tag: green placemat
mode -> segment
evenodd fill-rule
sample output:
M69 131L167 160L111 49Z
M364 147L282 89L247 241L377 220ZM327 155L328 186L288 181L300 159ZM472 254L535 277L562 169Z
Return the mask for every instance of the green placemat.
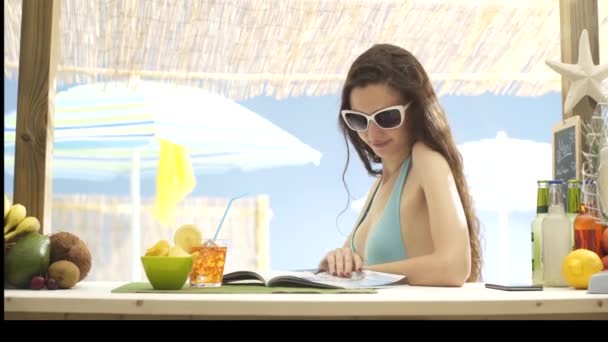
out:
M317 294L330 293L377 293L376 289L326 289L314 288L292 287L268 287L257 285L245 285L241 284L237 285L222 285L221 287L209 288L194 288L187 285L183 288L179 290L154 290L149 283L143 282L134 282L123 285L112 290L111 293L195 293L212 294L216 293L229 294L257 294L280 293L312 293Z

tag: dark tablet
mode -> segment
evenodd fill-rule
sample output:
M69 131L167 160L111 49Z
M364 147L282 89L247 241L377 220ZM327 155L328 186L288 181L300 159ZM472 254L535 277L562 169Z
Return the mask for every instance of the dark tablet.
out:
M507 291L542 291L543 289L542 285L536 285L521 283L522 284L516 283L499 284L495 283L486 283L485 286L486 288Z

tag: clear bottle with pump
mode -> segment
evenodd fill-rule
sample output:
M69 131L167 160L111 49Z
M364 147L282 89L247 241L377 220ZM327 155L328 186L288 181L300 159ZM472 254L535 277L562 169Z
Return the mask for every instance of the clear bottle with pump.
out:
M542 229L542 222L548 211L548 189L549 181L545 180L539 180L537 183L537 202L536 215L533 220L531 226L532 261L532 281L534 285L542 285L542 279L543 277L541 260L542 256L542 244L541 246L542 237L541 233Z
M560 180L554 180L549 182L549 203L548 214L544 218L542 224L542 248L543 286L552 287L564 287L568 286L562 272L562 265L565 258L572 250L571 237L571 228L570 221L564 209L562 190L563 182Z
M580 208L581 192L581 181L576 179L572 179L567 182L568 186L567 195L567 215L570 221L571 233L571 240L572 250L574 250L574 239L575 228L574 223L576 218L579 214L581 207Z

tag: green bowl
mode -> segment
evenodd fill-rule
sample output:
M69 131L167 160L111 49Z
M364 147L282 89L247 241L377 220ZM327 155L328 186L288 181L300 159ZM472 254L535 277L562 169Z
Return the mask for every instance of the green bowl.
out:
M193 258L189 256L142 256L141 259L145 273L150 283L154 289L161 290L175 290L183 288L185 283L187 280L193 264Z

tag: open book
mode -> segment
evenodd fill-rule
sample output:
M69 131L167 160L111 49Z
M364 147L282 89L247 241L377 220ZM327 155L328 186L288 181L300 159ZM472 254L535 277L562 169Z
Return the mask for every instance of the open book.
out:
M373 288L388 286L400 284L404 284L405 276L376 272L367 270L352 273L351 278L346 278L334 276L326 272L321 272L317 270L303 270L299 271L275 271L264 274L252 271L237 271L225 274L223 277L223 284L260 284L269 287L306 287L336 289Z

